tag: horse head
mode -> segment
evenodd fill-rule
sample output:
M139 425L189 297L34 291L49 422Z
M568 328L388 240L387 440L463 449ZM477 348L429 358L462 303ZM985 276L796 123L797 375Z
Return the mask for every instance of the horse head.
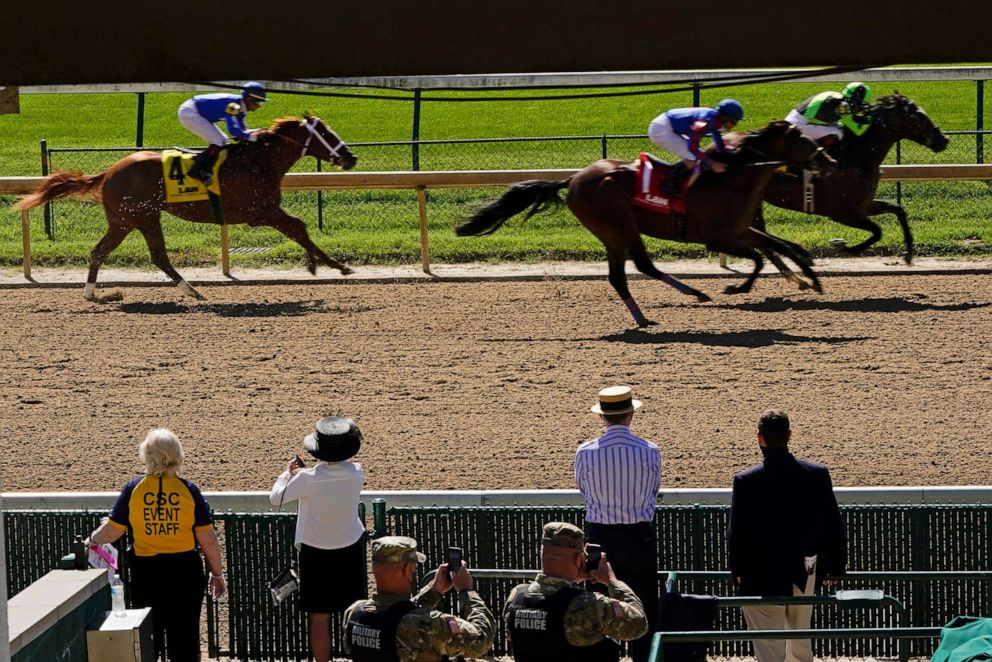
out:
M346 170L352 169L356 164L358 159L345 142L328 126L318 117L307 112L303 119L291 118L282 118L276 121L269 132L302 148L299 157L309 155L330 162Z
M936 152L945 150L949 141L945 134L934 124L925 111L909 98L896 93L880 97L876 103L871 106L869 112L872 117L872 124L891 132L900 139L909 139Z
M801 166L815 171L824 176L829 174L836 165L836 161L827 154L825 150L812 140L806 137L792 124L783 120L778 120L770 123L761 129L747 133L739 140L740 152L751 152L763 160L769 159L783 162L787 165Z

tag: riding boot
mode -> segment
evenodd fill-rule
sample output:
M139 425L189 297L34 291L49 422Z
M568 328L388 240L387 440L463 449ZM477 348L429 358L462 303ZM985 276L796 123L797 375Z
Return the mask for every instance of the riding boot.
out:
M188 176L201 181L205 185L209 185L212 180L212 172L214 164L221 149L220 145L210 144L206 149L200 152L194 157L193 162L187 172Z
M673 165L660 186L661 191L670 195L680 195L680 182L688 170L687 166L682 160Z

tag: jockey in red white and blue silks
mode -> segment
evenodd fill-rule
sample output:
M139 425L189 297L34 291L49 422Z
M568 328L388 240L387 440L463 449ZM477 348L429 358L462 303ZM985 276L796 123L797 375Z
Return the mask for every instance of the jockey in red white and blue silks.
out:
M656 145L674 154L681 159L672 169L661 188L668 193L677 193L677 183L686 172L696 169L700 163L704 163L716 172L722 172L725 168L723 164L712 160L701 151L700 142L704 136L709 136L719 152L726 151L720 132L730 130L743 118L743 109L740 103L732 99L723 99L716 108L694 107L673 109L661 114L650 123L648 130L650 140Z
M178 119L183 126L207 142L209 147L198 156L189 172L191 176L208 183L211 177L210 170L218 152L228 141L228 136L214 124L223 120L232 137L242 141L256 141L257 135L245 126L245 112L256 110L267 100L264 88L261 83L252 81L243 86L240 94L230 94L220 93L197 95L183 103L178 109Z

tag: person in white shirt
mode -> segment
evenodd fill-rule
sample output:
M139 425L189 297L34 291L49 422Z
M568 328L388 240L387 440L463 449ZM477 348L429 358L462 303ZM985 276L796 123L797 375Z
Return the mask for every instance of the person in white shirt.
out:
M365 474L360 464L347 461L357 453L363 440L361 432L351 419L325 416L317 422L315 431L303 439L304 448L318 461L313 467L305 467L298 456L288 463L286 470L276 480L270 495L270 503L278 505L295 500L299 501L295 540L299 553L300 606L309 615L311 648L316 662L328 662L331 650L330 621L332 612L342 612L352 603L365 596L367 589L365 577L365 526L357 515Z
M612 386L599 391L597 404L591 407L591 411L599 415L606 430L601 437L584 442L577 448L574 467L576 484L586 502L585 528L587 542L601 545L603 552L607 553L617 578L628 584L642 601L648 620L648 632L642 637L631 642L631 656L635 662L647 661L650 653L651 635L655 625L658 600L658 549L654 518L655 504L661 480L661 457L658 446L635 435L629 429L635 412L643 404L634 398L630 386Z

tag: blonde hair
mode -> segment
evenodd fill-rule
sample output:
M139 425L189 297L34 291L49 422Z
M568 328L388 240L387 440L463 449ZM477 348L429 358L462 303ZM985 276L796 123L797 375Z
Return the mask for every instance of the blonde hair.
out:
M148 474L157 475L176 475L183 462L184 456L182 445L177 436L170 430L163 428L152 428L139 446L139 457L145 465Z

